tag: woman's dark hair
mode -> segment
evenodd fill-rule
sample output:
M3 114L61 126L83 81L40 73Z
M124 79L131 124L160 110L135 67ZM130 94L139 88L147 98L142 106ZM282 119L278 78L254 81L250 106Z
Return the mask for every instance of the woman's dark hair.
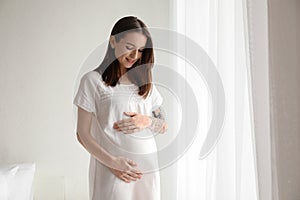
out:
M110 35L115 37L117 43L124 37L126 33L133 32L137 32L141 33L146 36L147 40L145 47L143 50L141 58L133 64L133 66L127 70L128 79L140 88L138 94L146 98L150 91L152 86L152 74L151 70L153 66L154 60L153 44L152 41L151 36L145 24L141 20L136 17L132 16L127 16L118 20L114 26ZM106 54L101 64L94 70L100 73L104 82L109 86L116 86L119 80L120 76L120 68L118 59L115 56L114 51L111 47L109 42Z

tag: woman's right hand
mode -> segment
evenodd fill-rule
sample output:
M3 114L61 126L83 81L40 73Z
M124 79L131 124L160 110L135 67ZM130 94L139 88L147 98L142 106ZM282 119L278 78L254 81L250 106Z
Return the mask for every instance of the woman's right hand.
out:
M137 164L133 161L127 158L121 157L116 157L112 155L108 152L101 146L97 143L90 133L90 129L92 117L92 113L85 110L78 106L78 118L77 137L79 141L88 152L92 155L94 155L97 160L109 168L117 177L126 182L128 182L138 179L136 178L141 178L142 174L137 168Z
M132 181L136 181L136 180L141 178L142 177L142 173L136 168L137 166L137 164L133 161L127 158L121 157L115 157L113 160L112 166L109 166L110 171L117 177L122 180L128 183L129 183Z

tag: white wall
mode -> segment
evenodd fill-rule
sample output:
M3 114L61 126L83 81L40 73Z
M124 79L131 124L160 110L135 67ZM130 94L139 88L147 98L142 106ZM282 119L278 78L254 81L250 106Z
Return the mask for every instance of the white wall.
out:
M271 106L271 118L272 136L275 140L276 154L276 161L278 181L279 195L279 200L299 200L300 198L300 137L300 86L300 37L300 25L299 21L300 17L300 0L294 0L282 1L280 0L269 0L269 31L270 73L270 84Z
M63 199L82 200L87 199L88 191L87 185L88 171L88 155L75 139L75 124L73 114L72 100L76 77L81 63L95 47L107 39L112 27L116 20L125 15L135 15L139 17L150 27L163 27L168 28L169 20L169 2L156 0L108 1L98 0L90 1L68 0L60 1L56 0L52 1L29 0L25 1L17 0L1 0L0 5L0 65L1 69L0 78L0 89L1 93L0 106L0 123L1 127L0 138L0 163L7 163L35 161L37 165L35 184L36 194L34 199L51 200Z

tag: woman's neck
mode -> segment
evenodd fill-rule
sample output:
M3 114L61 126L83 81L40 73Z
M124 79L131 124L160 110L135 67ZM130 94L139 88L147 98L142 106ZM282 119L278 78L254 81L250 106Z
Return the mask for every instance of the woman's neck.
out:
M127 75L127 71L125 67L120 67L120 75L121 75L119 79L119 82L122 83L131 83L131 81L129 80Z
M120 67L120 75L122 76L126 75L127 76L127 75L126 72L127 74L127 69L125 67L121 66Z

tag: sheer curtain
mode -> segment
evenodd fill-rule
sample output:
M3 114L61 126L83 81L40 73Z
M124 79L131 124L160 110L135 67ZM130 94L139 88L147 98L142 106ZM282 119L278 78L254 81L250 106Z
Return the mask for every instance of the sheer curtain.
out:
M180 71L191 84L196 95L199 106L199 124L198 133L193 143L185 154L177 161L177 193L176 195L178 200L220 200L224 199L233 200L257 200L257 194L256 159L254 147L254 139L252 119L252 109L250 81L249 75L246 43L247 37L247 32L245 21L246 11L243 1L235 0L221 1L223 0L191 0L187 1L175 0L171 2L171 11L172 29L192 39L204 49L214 63L219 73L222 80L225 93L226 102L225 107L226 112L223 127L222 134L217 144L210 154L203 159L199 159L200 149L204 142L211 120L211 105L209 93L204 81L196 77L194 71L181 58L175 61L177 70ZM195 106L187 104L185 106Z

